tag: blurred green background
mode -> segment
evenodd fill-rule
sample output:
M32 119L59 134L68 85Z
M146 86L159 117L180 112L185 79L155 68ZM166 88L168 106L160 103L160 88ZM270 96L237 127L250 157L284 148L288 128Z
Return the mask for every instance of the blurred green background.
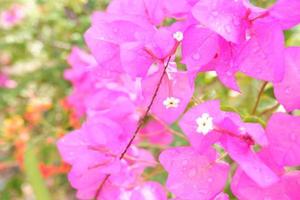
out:
M66 174L69 167L62 163L56 149L55 144L57 138L80 125L80 121L74 118L72 110L66 104L64 100L71 90L70 84L63 79L63 72L68 66L66 59L72 46L76 45L85 48L83 40L83 34L90 24L89 18L92 12L98 10L103 10L110 0L19 0L0 0L0 13L8 9L15 4L21 5L24 12L24 20L12 27L0 27L0 72L8 74L12 83L12 88L0 87L0 200L37 199L45 200L50 199L75 199L74 192L67 181ZM206 74L198 77L196 81L197 86L195 96L200 101L218 98L222 100L223 108L227 110L234 110L240 113L245 121L257 121L264 124L273 110L278 109L278 105L273 95L272 85L268 84L264 93L255 115L251 113L260 88L263 83L238 74L239 83L242 89L242 95L228 90L221 85L214 75ZM296 45L300 46L300 31L299 27L285 33L288 46ZM262 6L266 6L273 2L261 0L253 3Z

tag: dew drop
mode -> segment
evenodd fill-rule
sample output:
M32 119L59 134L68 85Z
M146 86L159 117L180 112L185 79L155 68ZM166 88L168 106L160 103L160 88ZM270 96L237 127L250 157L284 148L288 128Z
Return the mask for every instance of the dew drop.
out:
M290 87L287 87L285 88L285 92L288 96L291 92L291 88Z
M267 59L267 55L265 54L261 54L262 59Z
M232 31L231 27L228 25L225 26L225 30L227 33L231 33Z
M197 172L195 168L193 168L193 170L192 168L188 174L189 177L191 178L195 176Z
M186 161L185 159L182 164L185 165L189 164L188 163L187 159Z
M257 53L261 50L257 47L253 49L254 54L255 53Z
M207 190L200 189L199 191L198 189L198 193L202 196L202 195L206 195L207 194Z
M257 67L255 70L257 74L261 74L263 70L262 71L262 67Z
M218 14L218 11L213 11L212 14L214 17L218 16L219 12Z
M192 58L195 60L199 60L200 58L200 54L198 53L196 53L192 55Z
M113 32L116 33L118 33L119 29L118 31L118 28L113 28Z
M236 18L233 18L233 23L235 26L239 26L240 25L240 21Z
M291 133L291 139L292 141L296 141L297 137L296 133Z
M212 183L211 182L214 180L212 178L208 178L208 182Z
M234 74L230 71L227 71L226 74L228 76L232 76Z

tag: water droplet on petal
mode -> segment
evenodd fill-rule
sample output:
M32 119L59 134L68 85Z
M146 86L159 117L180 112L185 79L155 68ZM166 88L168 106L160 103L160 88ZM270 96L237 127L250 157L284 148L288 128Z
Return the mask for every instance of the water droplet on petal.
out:
M188 160L184 160L182 164L185 165L189 164L188 163Z
M232 76L234 74L230 71L227 71L226 74L228 76Z
M239 26L240 24L240 23L239 19L235 18L233 18L233 23L235 26Z
M227 33L231 33L232 31L231 27L228 25L225 26L225 30Z
M257 53L261 50L257 47L253 49L254 54L255 53Z
M217 15L218 17L218 11L214 11L213 10L212 15L216 17Z
M265 54L261 54L262 59L267 59L267 55Z
M246 30L245 37L246 41L250 40L251 38L251 34L249 30Z
M262 67L258 66L259 67L256 67L255 71L257 74L261 74L263 70L262 71Z
M297 137L296 133L291 133L291 139L292 141L296 141Z
M202 196L202 195L206 195L207 194L207 190L200 189L199 191L198 189L198 193Z
M214 180L212 178L208 178L208 182L212 182Z
M199 60L200 58L200 54L198 53L196 53L192 55L192 58L195 60Z
M113 32L116 33L118 32L118 28L113 28Z
M194 168L190 170L188 176L191 178L195 176L197 172L198 171Z
M287 87L285 88L285 92L288 96L291 92L291 88L290 87Z

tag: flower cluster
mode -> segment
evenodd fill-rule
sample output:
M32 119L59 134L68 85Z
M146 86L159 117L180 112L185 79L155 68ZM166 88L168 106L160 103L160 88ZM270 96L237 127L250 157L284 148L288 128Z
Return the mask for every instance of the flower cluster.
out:
M300 0L279 0L270 8L264 9L253 6L246 0L179 0L175 2L171 0L113 0L105 12L95 12L92 17L92 24L85 34L85 40L91 55L74 46L68 61L72 68L66 71L65 78L71 81L74 90L67 100L74 108L78 117L85 116L86 120L80 128L66 135L58 141L58 148L64 161L72 166L68 177L71 184L77 191L78 199L166 200L168 197L180 200L208 199L226 199L230 197L223 191L228 182L232 192L238 199L300 199L300 172L296 167L300 165L300 118L284 113L274 113L265 128L257 123L244 122L237 113L221 111L219 100L211 100L195 106L191 103L194 92L194 82L198 74L209 71L215 71L220 81L228 88L236 91L240 90L235 78L237 72L243 73L253 78L273 83L277 100L289 111L300 109L300 47L285 47L284 31L300 23ZM168 177L165 185L151 181L143 175L145 170L160 165L168 172ZM169 125L178 120L181 128L190 145L177 147L172 144L174 132ZM145 140L164 149L156 160L154 152L140 148Z
M20 5L18 4L14 4L8 9L4 11L0 14L0 27L6 28L10 28L18 24L23 20L25 16L25 11L24 13L25 6Z

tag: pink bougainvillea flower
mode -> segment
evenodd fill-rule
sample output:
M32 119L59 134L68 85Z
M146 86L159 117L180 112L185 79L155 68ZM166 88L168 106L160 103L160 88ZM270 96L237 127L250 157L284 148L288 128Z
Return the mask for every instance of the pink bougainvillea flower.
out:
M213 200L229 200L229 198L228 194L221 192L223 193L218 194Z
M300 164L300 117L292 116L282 113L277 113L272 116L267 125L266 131L270 144L268 148L271 154L274 158L278 165L285 166L299 166ZM290 127L287 130L286 127Z
M16 87L17 83L9 78L9 76L5 73L0 71L0 89L1 87L6 88L12 88Z
M183 60L189 70L208 71L215 70L221 82L228 87L239 92L239 88L234 77L235 73L239 71L244 73L249 76L262 80L274 82L278 82L282 80L284 73L284 61L282 56L284 51L284 40L282 28L278 22L268 15L268 11L252 6L248 1L219 1L215 0L211 1L199 1L194 7L192 11L194 16L200 23L204 27L198 26L193 26L187 29L185 33L186 36L183 42ZM225 39L223 40L216 35L217 33ZM206 28L210 29L214 33L210 33Z
M232 44L227 42L223 39L219 37L219 50L214 59L209 63L208 63L206 68L205 66L203 71L207 71L207 67L209 67L213 68L216 72L220 81L227 87L234 90L239 92L239 86L238 86L236 81L235 74L239 71L239 67L235 62L235 50Z
M69 95L68 99L68 103L75 109L76 113L79 117L84 115L87 109L84 103L89 96L91 94L95 91L95 87L94 80L91 75L93 69L97 64L93 57L77 47L73 47L71 53L68 58L68 62L72 68L66 70L64 73L64 78L72 82L73 88L73 92Z
M136 111L136 107L134 103L129 97L126 93L111 90L107 89L103 89L96 92L92 95L90 95L90 99L86 100L85 105L86 103L88 117L89 116L93 116L99 114L110 118L111 119L119 119L125 116L127 117L129 116L133 116L138 114ZM115 111L118 110L118 112Z
M123 66L126 71L134 77L136 76L143 77L146 75L150 67L153 63L157 63L161 64L174 54L178 44L176 41L174 34L167 29L162 28L157 30L156 30L154 34L143 42L138 42L126 43L121 46L121 61Z
M174 1L170 0L162 0L163 4L163 8L166 12L168 17L173 17L181 19L185 17L190 14L192 7L199 1L197 0L177 0L175 4Z
M178 147L176 148L171 148L162 152L159 159L161 163L168 173L168 177L166 185L169 190L173 193L180 199L189 200L200 199L207 200L211 199L223 190L226 182L229 170L229 166L227 164L219 162L215 162L205 156L200 154L191 147Z
M78 196L91 195L87 198L92 198L103 179L107 174L111 174L110 182L116 185L133 184L142 173L146 167L155 166L156 163L152 155L148 152L144 150L140 150L134 147L131 147L126 155L125 154L124 160L120 160L120 155L124 150L129 140L132 133L128 128L114 122L109 119L99 116L94 116L93 118L89 118L87 122L83 124L82 128L67 135L58 141L58 148L64 161L70 164L72 168L68 176L72 186L78 190ZM122 121L126 126L130 126L128 121Z
M147 20L151 23L155 25L157 25L161 23L165 16L165 14L163 11L162 1L158 0L113 0L109 5L107 9L107 12L114 14L132 15L137 17L139 18L143 18Z
M151 112L160 119L168 123L172 123L182 114L190 100L193 94L193 85L190 83L188 75L186 72L172 72L172 62L163 79L152 107ZM162 74L160 69L159 73L158 71L143 80L142 83L142 87L143 95L146 101L145 102L148 106L154 92L153 84L158 82Z
M235 196L240 199L247 200L255 200L268 199L272 200L283 199L283 200L298 199L300 196L299 188L300 186L300 173L297 171L292 172L288 172L282 176L279 182L272 185L268 187L263 188L258 185L249 178L242 170L238 169L235 174L231 184L231 188Z
M120 45L121 45L127 42L134 42L143 41L145 37L153 32L154 28L144 20L141 19L137 20L136 17L119 15L104 13L100 13L98 12L93 15L92 20L92 25L85 34L85 39L87 44L98 63L101 66L108 70L122 72L124 70L121 64L120 55Z
M289 29L296 25L298 25L300 22L300 15L299 11L300 7L300 1L296 0L277 0L275 4L268 10L269 15L274 18L279 22L283 29Z
M68 58L68 62L71 67L71 69L67 69L64 74L64 77L68 80L72 81L73 85L80 84L83 80L84 79L89 79L84 77L91 71L91 69L97 65L97 63L93 56L92 56L81 49L77 47L73 47L71 52Z
M145 182L145 183L137 187L133 190L131 195L130 200L167 200L166 192L165 192L163 188L159 183L155 182Z
M210 30L202 27L198 25L199 26L195 25L194 26L190 26L184 33L184 38L182 44L182 55L183 61L187 66L189 71L199 71L200 67L209 63L216 55L219 49L219 38L217 34Z
M99 116L95 116L94 118L90 118L83 126L80 130L67 135L58 141L58 148L64 160L68 163L72 165L71 175L75 178L83 175L91 169L98 170L99 173L111 173L118 170L118 156L123 150L129 138L131 133L125 132L123 128L118 124L106 118Z
M106 110L112 107L118 107L132 111L134 110L133 105L135 101L139 100L141 91L140 90L140 81L132 79L128 74L105 71L102 67L98 66L96 61L93 57L77 47L74 47L68 59L68 61L72 68L66 70L64 75L67 80L71 81L73 88L73 92L68 96L68 101L75 109L78 116L82 116L87 114L90 115L100 111ZM125 104L128 106L121 106Z
M182 32L174 33L165 28L156 28L143 19L136 20L136 17L128 16L115 15L103 13L95 13L93 17L93 26L86 32L85 37L87 43L98 63L106 69L121 72L124 70L134 77L142 77L146 75L149 68L154 62L163 62L165 61L174 54L183 36Z
M14 26L21 22L24 19L25 15L24 8L23 6L18 4L13 4L9 9L2 12L0 16L0 25L4 27L5 28L9 28Z
M130 200L167 200L166 193L163 188L159 183L150 181L148 182L142 182L135 186L130 186L127 188L121 188L112 182L110 181L104 186L102 191L99 195L97 199L98 200L109 200L113 199Z
M202 0L195 5L192 10L193 15L200 23L209 28L215 32L219 34L228 41L232 42L237 43L245 39L245 33L247 25L246 16L247 12L246 8L241 0L232 1L224 0Z
M214 144L219 142L228 153L241 167L247 174L261 186L267 186L277 181L278 181L276 174L262 162L251 148L251 147L255 142L263 146L267 146L268 142L263 129L260 125L242 122L239 116L233 113L227 113L220 110L220 106L218 101L208 101L188 111L184 116L180 122L180 125L184 132L188 137L193 147L200 152L204 152Z
M233 46L215 33L201 26L197 25L198 26L192 26L187 29L185 33L185 37L182 44L182 51L183 61L187 66L189 71L203 72L208 71L216 71L221 82L226 86L234 90L239 91L239 87L238 86L234 75L239 69L238 65L236 65L234 61L235 57L235 50Z
M107 184L118 188L118 190L111 191L104 188L101 191L98 196L98 199L105 199L107 196L107 200L116 198L119 199L131 199L135 197L139 197L144 196L147 191L150 197L153 196L159 198L163 198L165 195L160 185L158 184L152 184L152 182L143 182L140 178L144 170L148 167L153 167L158 163L154 159L151 153L145 150L139 149L133 146L129 150L125 157L121 161L121 167L119 173L110 174Z
M256 154L246 143L234 138L227 137L225 141L222 141L222 145L231 157L233 159L234 159L249 177L262 187L266 187L275 183L279 180L276 174L265 164L263 162Z
M220 105L219 101L208 101L193 108L186 113L179 123L184 133L187 135L190 142L193 147L201 152L205 151L207 149L214 143L219 139L220 135L213 131L214 127L213 125L222 120L225 114L225 112L220 111ZM212 132L212 135L207 133Z
M284 38L283 33L280 26L272 21L259 19L255 21L249 30L250 31L248 40L241 44L241 45L237 51L238 56L236 59L236 65L240 66L240 71L250 76L258 79L267 81L278 82L282 80L284 73L284 60L282 55L284 54Z
M281 82L277 83L274 84L274 90L276 98L288 111L291 111L295 109L300 109L300 93L297 91L300 91L300 61L299 63L300 55L300 48L294 47L290 47L285 50L285 64L286 68L284 78Z
M170 144L173 140L173 136L170 132L170 130L168 130L167 125L162 122L157 120L158 119L154 119L147 123L147 125L140 131L139 136L141 139L142 140L146 139L148 141L154 144L166 145Z

